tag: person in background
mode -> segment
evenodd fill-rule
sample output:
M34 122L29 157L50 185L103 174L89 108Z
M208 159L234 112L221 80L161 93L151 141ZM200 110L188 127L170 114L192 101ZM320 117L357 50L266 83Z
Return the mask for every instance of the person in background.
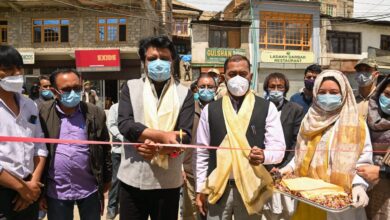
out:
M180 190L183 183L182 167L183 159L183 149L175 147L158 146L154 143L167 144L187 144L191 142L191 132L194 114L194 98L190 90L174 78L174 71L172 67L177 56L173 42L166 36L146 37L140 41L138 53L146 72L138 79L128 80L121 90L118 112L118 127L123 136L131 142L144 143L139 145L124 148L118 173L118 178L121 182L120 189L120 219L142 220L150 218L154 220L176 220L178 216Z
M335 70L326 70L317 76L313 90L313 103L302 122L300 130L298 134L295 155L289 164L279 170L281 174L285 175L291 173L300 177L308 177L322 180L339 186L352 195L354 209L350 209L340 213L327 212L305 203L299 203L292 219L346 219L363 220L367 218L363 207L367 205L369 200L366 191L368 187L368 183L362 178L354 172L356 168L362 165L372 164L372 147L369 132L366 123L359 116L352 89L347 78L342 72Z
M34 83L30 89L30 91L29 98L33 100L34 101L38 99L39 99L40 95L39 91L39 87L38 83Z
M39 83L39 98L35 100L34 100L38 106L43 102L46 101L54 99L54 95L51 89L51 84L49 79L50 78L44 75L40 75L38 79Z
M95 90L91 89L91 82L89 81L85 81L83 85L84 89L82 96L82 101L96 105L96 104L99 100L99 99Z
M390 164L390 89L390 75L387 75L377 87L370 97L368 108L368 112L367 123L370 131L370 135L374 151L374 167L377 171L381 170L385 174ZM368 193L370 198L370 202L366 210L369 219L390 219L390 180L386 178L383 178L378 181ZM363 177L365 177L365 172L370 172L370 168L361 168L364 170L358 170ZM386 156L386 152L388 152Z
M46 182L45 180L46 191L45 195L41 200L41 209L47 209L48 220L72 220L74 213L74 205L77 205L81 220L99 220L104 210L104 194L110 187L112 175L111 152L111 146L106 144L101 144L91 145L80 143L67 144L60 143L56 144L47 144L49 151L49 155L45 172ZM85 140L109 142L109 134L106 125L106 116L103 110L92 104L81 101L81 96L82 88L80 75L75 69L60 69L51 74L50 80L57 99L42 103L40 107L40 119L45 137L59 139L87 141Z
M217 84L217 89L216 93L215 100L222 98L223 96L227 94L227 90L225 82L225 77L222 73L221 75L220 72L218 69L214 68L208 70L207 74L211 75L215 80Z
M265 79L263 87L266 94L266 99L274 103L278 110L278 112L283 129L284 138L286 145L286 151L282 162L274 165L266 166L269 171L273 171L287 165L294 156L294 150L301 122L305 114L302 107L296 103L290 102L285 98L289 90L289 81L283 73L270 73ZM294 202L290 197L284 196L278 193L274 193L272 201L266 204L265 209L263 212L263 218L271 220L272 219L289 219L292 215L294 211Z
M121 159L121 154L123 149L123 144L112 144L112 152L111 156L112 160L112 180L111 187L109 191L109 198L108 202L106 220L113 220L119 212L119 181L117 175ZM119 102L110 107L107 120L107 126L108 130L111 135L113 142L123 142L125 137L119 132L118 125L118 110Z
M267 188L272 182L272 178L262 164L277 164L281 162L284 156L285 144L284 139L279 137L283 132L277 109L274 104L254 95L249 86L252 79L249 60L245 56L233 55L225 61L224 68L226 75L228 94L222 98L205 106L201 114L199 125L197 131L197 145L208 146L219 146L235 148L239 147L243 150L234 150L224 149L212 150L201 148L196 149L194 168L196 180L197 204L200 213L210 219L234 219L243 219L247 220L260 218L263 205L273 193Z
M313 92L313 88L315 80L318 74L322 72L321 66L317 64L312 64L305 69L304 76L304 87L302 92L299 92L293 95L290 99L291 102L294 102L302 106L305 114L307 113L312 103Z
M188 220L201 218L198 212L196 204L196 200L195 179L192 165L193 167L194 157L197 155L193 153L196 151L192 148L190 148L185 150L183 164L185 179L183 190L183 203L182 207L183 213L183 220ZM199 95L199 100L195 101L195 112L193 125L192 132L192 139L191 144L196 145L196 133L198 126L200 115L203 108L208 104L213 101L216 94L216 83L215 78L208 74L201 74L196 81Z
M19 220L34 220L38 219L38 200L41 194L41 178L48 152L45 145L41 143L23 142L10 142L2 141L0 144L0 219ZM5 45L0 45L0 115L1 119L0 132L0 136L8 136L32 138L42 138L43 136L39 119L38 118L39 114L35 103L30 99L25 97L21 94L24 81L23 78L23 59L19 52L11 46Z
M383 179L385 179L389 180L390 178L390 152L386 152L388 153L384 157L382 165L363 165L357 168L357 174L364 178L367 181L374 184ZM383 216L384 218L382 219L387 219L389 214L388 209L387 211L383 212L387 214L387 216ZM389 204L388 202L384 204ZM386 189L388 188L384 188L382 189ZM388 195L387 198L389 198Z
M199 100L199 96L197 84L197 81L195 81L191 83L190 87L192 94L193 92L194 100L197 101Z
M356 74L355 78L357 82L359 87L358 94L355 98L357 103L360 116L366 120L367 118L369 101L371 97L375 91L377 81L379 74L376 61L373 59L368 58L364 58L358 62L355 66Z

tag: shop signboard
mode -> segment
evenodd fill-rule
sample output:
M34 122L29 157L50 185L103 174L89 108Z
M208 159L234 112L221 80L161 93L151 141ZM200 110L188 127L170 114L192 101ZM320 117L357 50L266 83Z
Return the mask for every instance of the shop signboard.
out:
M206 48L205 52L206 54L206 62L220 63L224 63L227 58L237 54L241 55L246 56L246 54L245 49L240 49L222 48Z
M303 51L287 50L283 50L279 51L275 50L261 50L261 62L274 63L283 63L281 64L289 63L294 64L309 63L313 63L314 61L314 53L312 52Z
M120 52L118 48L113 50L75 50L76 66L78 71L83 72L95 72L116 71L120 71Z

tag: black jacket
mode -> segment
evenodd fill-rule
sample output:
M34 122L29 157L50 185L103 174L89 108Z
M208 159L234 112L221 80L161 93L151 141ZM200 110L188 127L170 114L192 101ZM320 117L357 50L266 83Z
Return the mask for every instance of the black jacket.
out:
M90 164L92 172L96 179L98 184L98 190L100 198L103 199L103 192L104 184L111 182L112 173L111 150L111 145L89 145L90 159ZM103 110L90 103L80 102L80 109L86 120L86 125L88 140L99 141L109 141L109 134L106 125L106 116ZM56 105L56 101L54 100L42 103L39 108L40 120L43 132L46 138L59 138L61 124L61 120ZM43 180L46 186L46 176L51 165L55 154L57 144L47 144L47 148L49 152L47 159L43 176Z
M283 129L284 136L287 150L291 150L295 149L296 142L301 123L305 115L303 108L299 105L293 102L290 102L286 100L282 107L281 114L280 118ZM281 163L275 166L278 167L283 167L287 165L291 160L294 156L294 151L286 151L285 155Z

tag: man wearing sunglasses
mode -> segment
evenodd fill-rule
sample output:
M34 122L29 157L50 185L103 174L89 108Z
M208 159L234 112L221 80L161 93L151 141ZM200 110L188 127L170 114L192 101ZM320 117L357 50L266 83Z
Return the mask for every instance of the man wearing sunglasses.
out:
M45 172L45 197L40 201L41 209L48 209L48 219L68 220L73 219L73 213L74 205L77 204L81 220L99 220L104 208L104 200L103 195L109 189L112 171L110 145L89 145L80 143L64 144L60 143L58 144L47 144L49 152L48 160ZM109 141L108 131L106 127L106 117L104 111L92 104L81 101L81 95L82 87L79 73L73 69L63 69L55 72L51 75L50 79L56 99L42 104L40 108L40 118L42 125L42 129L46 138L57 138L62 140L97 141Z

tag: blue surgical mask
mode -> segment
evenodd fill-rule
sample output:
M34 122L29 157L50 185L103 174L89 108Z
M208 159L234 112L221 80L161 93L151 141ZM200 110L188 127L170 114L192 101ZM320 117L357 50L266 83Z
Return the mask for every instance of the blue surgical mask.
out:
M61 93L61 97L60 101L62 105L63 104L66 107L71 108L75 107L80 103L81 99L81 92L76 92L73 90L70 92L66 92L62 94Z
M150 79L157 82L161 82L165 81L169 79L171 75L171 63L172 62L168 61L158 59L156 60L150 61L147 68L148 68L148 75Z
M383 94L381 94L379 100L380 107L383 112L388 115L390 115L390 98L387 97Z
M275 103L280 103L284 98L284 92L282 91L278 91L272 90L274 91L269 91L268 96L269 100Z
M342 98L340 94L321 94L317 95L317 103L323 110L328 111L332 111L338 109L342 104Z
M355 78L359 86L360 87L364 87L369 85L373 83L373 81L374 81L371 73L369 72L357 72Z
M43 98L47 100L50 99L52 99L54 95L53 94L51 90L41 90L41 91L40 93Z
M214 99L215 95L215 91L212 89L199 89L199 98L201 101L208 102Z
M199 93L194 93L194 100L197 101L199 100Z

